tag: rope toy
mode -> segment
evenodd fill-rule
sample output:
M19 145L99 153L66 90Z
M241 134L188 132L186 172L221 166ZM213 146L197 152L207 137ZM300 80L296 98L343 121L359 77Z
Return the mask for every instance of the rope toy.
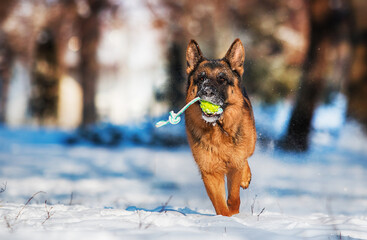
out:
M193 104L198 101L200 101L200 106L203 112L207 114L220 114L224 111L223 110L220 106L201 99L200 97L196 97L196 98L192 100L183 107L178 113L174 113L174 111L170 111L168 120L164 121L164 120L158 122L154 125L158 128L164 126L169 123L173 125L177 124L181 121L181 117L180 116L187 108Z

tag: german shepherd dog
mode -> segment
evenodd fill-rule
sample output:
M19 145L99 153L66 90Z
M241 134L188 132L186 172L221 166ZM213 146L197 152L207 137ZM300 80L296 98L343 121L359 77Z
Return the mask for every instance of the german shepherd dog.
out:
M251 178L251 172L247 160L254 152L256 140L256 131L251 103L245 91L241 86L241 81L244 69L245 50L240 40L236 38L223 59L208 60L204 57L196 41L191 39L186 52L188 83L186 98L187 103L197 97L220 106L224 111L219 114L207 114L202 111L198 102L186 110L185 118L186 130L190 147L201 174L207 193L218 215L229 216L239 213L240 201L240 186L244 189L248 188ZM226 202L225 175L227 179L228 198Z

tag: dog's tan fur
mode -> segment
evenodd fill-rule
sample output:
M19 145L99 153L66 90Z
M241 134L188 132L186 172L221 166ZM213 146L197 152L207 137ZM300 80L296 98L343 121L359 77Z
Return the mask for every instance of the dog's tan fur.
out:
M252 108L250 100L241 93L240 81L243 75L244 49L240 40L236 39L223 59L215 61L219 62L218 67L212 68L208 67L206 63L211 61L204 58L197 43L193 40L189 43L186 56L188 64L187 73L189 75L186 102L189 102L197 96L198 87L194 83L195 73L206 72L210 79L216 77L219 72L225 72L234 82L233 86L228 86L226 103L227 105L220 119L214 124L208 123L201 118L202 113L199 104L195 104L186 110L185 120L188 139L194 158L199 168L209 197L218 215L230 216L239 213L240 201L240 187L246 189L249 185L251 178L251 173L247 159L254 153L256 138L256 132ZM225 185L225 175L227 178L228 198L226 202Z

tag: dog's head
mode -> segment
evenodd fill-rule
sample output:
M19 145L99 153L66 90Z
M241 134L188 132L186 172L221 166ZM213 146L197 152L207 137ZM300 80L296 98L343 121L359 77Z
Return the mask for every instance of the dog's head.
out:
M206 59L203 55L196 41L191 40L188 46L186 53L188 81L187 94L187 102L197 97L220 106L224 111L230 105L237 104L241 104L241 97L242 95L240 85L241 80L244 70L243 66L245 57L245 53L244 48L240 40L236 39L227 52L224 58L212 60ZM220 114L209 114L202 112L202 116L205 121L212 123L220 119L222 113Z

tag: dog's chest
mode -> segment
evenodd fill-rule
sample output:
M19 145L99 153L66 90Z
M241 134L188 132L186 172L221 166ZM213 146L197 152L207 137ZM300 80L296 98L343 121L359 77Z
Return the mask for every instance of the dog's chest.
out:
M235 144L232 136L222 130L217 126L216 126L211 129L203 134L199 141L195 144L194 148L196 148L195 151L200 152L201 158L209 159L220 159L221 161L228 162L233 161L233 157L234 155L238 156L243 154L239 153L243 150L242 144L240 143Z

